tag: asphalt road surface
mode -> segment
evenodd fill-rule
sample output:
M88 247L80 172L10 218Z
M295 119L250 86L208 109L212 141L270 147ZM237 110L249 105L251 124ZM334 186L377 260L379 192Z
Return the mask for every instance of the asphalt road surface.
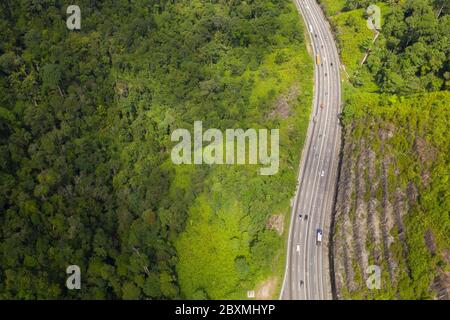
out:
M315 0L294 0L303 19L313 47L315 64L313 108L304 149L303 149L298 180L298 188L293 202L292 213L288 244L286 271L280 298L298 300L315 300L332 299L330 279L328 250L331 219L337 179L339 146L341 137L339 118L341 99L340 75L339 70L340 65L338 53L330 27L323 13ZM322 243L317 242L317 229L322 229Z

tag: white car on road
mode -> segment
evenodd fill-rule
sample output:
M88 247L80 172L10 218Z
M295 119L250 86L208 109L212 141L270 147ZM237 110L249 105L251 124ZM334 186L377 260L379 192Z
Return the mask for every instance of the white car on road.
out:
M316 234L316 244L319 245L321 244L322 240L322 229L317 229Z

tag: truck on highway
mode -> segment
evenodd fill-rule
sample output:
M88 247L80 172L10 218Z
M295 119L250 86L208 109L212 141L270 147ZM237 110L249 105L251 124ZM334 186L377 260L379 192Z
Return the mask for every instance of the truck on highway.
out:
M322 229L317 229L316 234L316 244L319 245L322 243Z
M320 65L321 63L320 54L317 54L316 57L316 61L317 65Z

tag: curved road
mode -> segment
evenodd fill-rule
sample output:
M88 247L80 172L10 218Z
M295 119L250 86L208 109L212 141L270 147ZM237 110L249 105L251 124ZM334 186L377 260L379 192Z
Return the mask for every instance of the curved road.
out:
M286 271L280 298L285 299L304 299L313 300L332 299L330 279L328 251L330 226L337 179L338 165L338 158L341 134L339 120L341 93L339 68L340 64L336 46L328 23L323 13L315 0L294 0L305 22L305 26L310 36L314 54L315 66L313 108L304 149L303 149L298 180L298 187L293 204L291 222L289 234ZM316 243L317 229L323 229L323 239L321 244Z

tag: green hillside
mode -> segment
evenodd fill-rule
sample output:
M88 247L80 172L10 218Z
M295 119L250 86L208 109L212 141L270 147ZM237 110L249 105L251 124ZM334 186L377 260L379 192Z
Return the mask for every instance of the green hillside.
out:
M387 1L378 3L382 14L382 26L377 42L371 43L375 33L367 28L365 9L371 3L362 1L336 1L320 0L330 18L339 44L342 61L347 72L343 71L344 85L344 108L342 117L344 126L343 152L336 208L333 248L336 294L339 299L419 299L442 298L448 297L450 232L448 180L450 171L449 152L450 142L446 133L450 124L449 101L449 82L450 18L448 4L442 1L410 0L397 2ZM381 286L379 290L369 290L366 282L370 275L366 270L369 265L378 265L381 270ZM366 52L369 56L364 64L360 64Z
M81 31L71 31L66 28L66 3L62 1L1 1L0 9L0 137L0 299L88 298L99 299L244 298L247 291L269 276L281 276L284 253L284 234L271 229L269 222L273 214L281 214L281 220L287 217L312 97L312 62L306 51L302 27L294 5L287 0L238 2L212 1L85 1L77 1L82 14ZM192 129L194 121L203 121L204 128L257 128L280 129L280 170L276 176L259 177L256 166L175 166L170 159L172 131L178 128ZM74 264L80 266L82 274L82 290L66 290L66 267Z

